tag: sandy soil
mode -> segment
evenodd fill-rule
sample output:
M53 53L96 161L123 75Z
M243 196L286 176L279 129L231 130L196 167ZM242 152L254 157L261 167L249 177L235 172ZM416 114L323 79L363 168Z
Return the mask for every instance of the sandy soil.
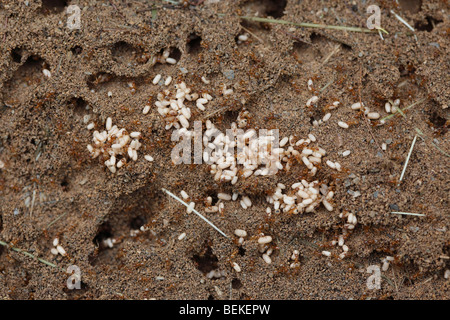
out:
M239 15L269 16L289 21L365 27L369 1L222 1L213 5L194 1L186 6L160 1L111 1L14 0L0 2L0 159L5 165L0 171L0 240L63 268L76 264L82 272L82 290L67 290L65 272L0 245L0 298L9 299L449 299L450 281L443 276L450 266L448 103L449 99L449 25L447 1L379 1L382 11L382 27L390 32L381 39L379 35L335 30L301 28L240 20ZM141 113L145 104L152 104L161 88L151 83L157 73L185 81L197 91L207 91L214 97L205 111L195 110L193 120L211 120L221 129L229 128L244 108L250 112L249 128L278 128L282 136L306 137L308 133L314 134L330 158L343 164L341 173L323 166L317 178L335 187L334 210L329 212L322 207L313 213L298 215L284 213L267 215L265 197L273 191L278 181L290 186L306 174L299 162L273 176L242 179L235 185L215 182L206 165L173 165L169 159L173 144L155 107L146 116ZM143 133L141 157L113 175L98 159L92 159L86 147L93 138L82 119L88 114L99 127L110 116L121 126ZM163 187L175 193L186 190L200 212L204 212L206 197L222 192L249 194L254 206L244 211L238 202L227 202L223 213L204 214L234 239L226 239L161 191ZM349 107L359 100L385 117L384 103L400 98L402 109L420 100L402 116L398 114L379 126ZM344 260L338 258L341 249L331 244L341 233L345 223L338 214L352 212L358 217L358 226L345 237L350 252ZM381 290L369 290L366 285L369 265L380 265L386 256L395 257L387 271L382 271ZM272 264L264 263L255 238L261 232L273 236ZM81 7L81 30L68 30L65 6L72 4ZM151 64L150 57L169 47L178 64ZM334 100L341 101L339 108L331 110L331 120L315 128L311 123L322 118ZM420 131L403 180L398 182L416 130ZM58 237L68 256L51 254L53 238ZM242 247L232 235L235 229L245 229L249 235ZM292 250L300 250L299 267L290 269ZM389 11L394 10L415 28L414 34ZM231 96L219 95L222 83L235 90ZM304 105L315 92L321 101L309 108ZM391 211L422 213L424 217L393 215ZM149 230L133 237L129 232L144 225ZM224 274L216 280L205 276L214 269ZM101 244L108 237L117 240L111 249ZM238 35L248 33L250 40L237 44ZM336 124L341 120L352 124L346 131ZM307 90L307 79L314 79L314 93ZM143 154L152 154L155 162L144 161ZM231 264L235 261L243 270L237 274ZM50 79L42 75L44 67L52 73ZM332 251L331 257L322 256L322 249ZM201 81L202 75L212 81L207 85ZM344 150L351 150L349 157L341 157ZM185 232L187 237L180 241L177 236Z

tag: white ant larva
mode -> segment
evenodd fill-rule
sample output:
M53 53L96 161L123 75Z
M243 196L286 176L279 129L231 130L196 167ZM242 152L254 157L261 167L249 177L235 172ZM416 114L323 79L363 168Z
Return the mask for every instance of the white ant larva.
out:
M331 256L331 252L329 251L322 251L322 253L323 255L328 257Z
M109 130L107 131L111 130L112 126L112 120L109 116L106 121L106 130Z
M273 241L271 240L273 240L271 236L262 236L264 237L260 237L258 240L258 243L261 244L267 244L271 242Z
M289 138L288 137L284 137L280 142L279 145L280 147L284 147L288 142Z
M309 79L307 83L308 89L310 91L314 90L313 89L313 83L312 79Z
M338 127L339 125L340 127L345 129L349 128L349 125L346 123L342 121L339 121L338 123Z
M210 84L210 80L207 80L203 75L201 79L205 84Z
M51 72L47 69L43 69L42 71L45 77L50 78L51 78Z
M166 61L167 63L172 64L176 64L177 62L178 61L173 58L167 58Z
M262 257L264 261L268 264L271 264L272 260L269 255L265 254L263 254Z
M336 167L335 163L331 162L333 161L327 160L326 163L330 168L335 169L336 169Z
M160 75L162 74L157 74L152 81L152 82L154 85L158 84L162 76Z
M361 109L362 105L360 102L356 102L358 103L355 103L351 105L351 109L356 110L357 110Z
M60 245L56 246L56 251L57 249L58 253L62 255L62 256L66 256L67 253L66 252L64 248Z
M249 197L247 196L243 196L242 199L247 207L249 207L253 204L252 203Z
M319 97L318 96L314 96L312 97L306 102L306 106L308 106L308 107L315 103L319 100Z
M325 198L322 202L326 209L331 212L332 210L333 212L333 207Z
M193 211L195 207L195 203L193 202L192 202L188 205L187 209L187 213L189 213L193 212Z
M184 200L190 199L189 198L189 197L187 193L183 190L180 192L180 194Z
M386 102L385 106L385 110L388 114L389 113L391 112L391 104L388 102Z
M228 194L224 193L218 193L217 197L219 197L217 198L223 200L227 201L231 200L232 196Z
M244 42L248 40L248 35L246 34L241 34L243 35L239 35L238 38L239 41Z
M367 115L368 118L374 120L378 119L380 118L380 114L376 112L369 112Z
M247 232L244 230L240 229L236 229L234 232L236 236L244 238L247 236Z
M316 137L314 135L310 134L308 134L308 138L313 142L315 142L316 141Z

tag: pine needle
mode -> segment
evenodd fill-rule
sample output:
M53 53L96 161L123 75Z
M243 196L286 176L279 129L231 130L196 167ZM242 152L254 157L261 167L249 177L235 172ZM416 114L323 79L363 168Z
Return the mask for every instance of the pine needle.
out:
M427 216L424 214L415 213L403 212L391 212L391 214L407 215L416 216Z
M192 211L197 214L197 215L211 226L226 238L230 238L227 235L218 228L211 222L196 210L193 208L192 207ZM187 208L191 208L188 204L178 197L171 192L163 188L162 187L162 191L166 193L170 196L177 200L179 202L186 206Z
M401 17L392 10L389 11L393 14L394 14L395 17L407 27L413 32L415 32L415 29Z
M415 135L415 136L412 143L407 157L399 180L399 184L401 182L404 176L408 163L414 147L415 143L417 139L417 135Z

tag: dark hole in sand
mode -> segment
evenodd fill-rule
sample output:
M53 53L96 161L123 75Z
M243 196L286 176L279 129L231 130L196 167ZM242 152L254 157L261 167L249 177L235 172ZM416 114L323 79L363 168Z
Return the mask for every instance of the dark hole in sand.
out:
M217 192L214 190L208 190L207 192L207 196L211 197L212 199L212 205L215 205L219 200L217 196Z
M20 63L22 58L22 49L20 48L16 48L11 51L11 57L14 63Z
M239 246L238 253L239 255L244 256L246 253L246 249L241 246L240 248Z
M404 65L400 65L399 68L400 75L403 77L404 76L409 76L414 74L416 70L416 68L411 64L409 62L406 66L406 68Z
M170 49L170 53L169 57L173 58L178 61L180 60L181 56L181 52L178 48L174 47L171 47Z
M240 280L236 278L234 278L231 283L232 287L232 288L237 290L241 289L243 285L242 284Z
M276 18L280 18L284 15L284 11L287 3L287 0L266 0L265 2L264 0L265 8L265 13L269 16Z
M24 64L17 70L14 76L14 78L21 78L27 81L29 81L31 77L32 78L43 78L43 74L42 71L45 67L45 69L49 69L48 65L43 59L36 55L33 55L29 57L28 58Z
M433 112L430 117L429 119L430 121L436 129L440 129L442 132L442 134L445 134L447 131L448 130L447 125L447 121L446 119L435 112Z
M62 0L42 0L42 6L44 10L45 13L57 13L62 12L67 5L68 3L68 1Z
M424 21L420 21L415 23L415 29L420 31L424 31L431 32L437 24L441 23L442 21L443 20L439 20L432 18L434 17L427 16Z
M202 38L198 35L194 33L191 33L188 38L187 41L187 49L189 54L198 55L201 50L201 44Z
M225 130L231 127L231 123L235 122L240 112L239 110L228 110L224 112L223 117L223 125L225 126Z
M72 49L71 47L71 50L74 55L78 55L82 53L83 49L81 46L76 45L76 47L75 45Z
M205 274L209 273L210 271L218 269L218 260L217 256L213 253L212 248L208 245L206 243L206 246L202 252L198 254L194 254L192 258L199 271L200 271Z
M60 184L63 190L64 191L68 191L69 185L68 179L66 176L61 182Z
M141 216L138 216L131 219L130 224L130 228L133 230L139 230L146 222L145 218Z
M72 98L69 102L69 104L73 109L74 114L83 115L86 111L87 102L83 99L79 97L80 98Z
M99 228L97 232L97 235L94 237L93 242L96 246L101 247L103 240L110 238L113 236L112 232L112 228L109 222L104 222Z

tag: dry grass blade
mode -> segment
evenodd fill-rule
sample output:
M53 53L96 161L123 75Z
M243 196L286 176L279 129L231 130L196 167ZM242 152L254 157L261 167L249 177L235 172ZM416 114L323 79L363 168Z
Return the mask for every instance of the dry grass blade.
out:
M398 107L396 112L381 119L380 121L382 122L391 118L398 114L396 113L403 114L404 116L404 111L405 111L420 103L424 102L426 99L427 98L423 98L406 107L402 109L399 108Z
M283 20L266 18L250 16L237 16L240 18L246 20L258 22L269 23L288 25L292 25L293 26L309 28L326 29L345 31L364 33L378 34L378 29L373 30L365 28L344 26L328 25L312 23L297 23L289 21ZM383 32L388 33L385 29L379 29ZM219 14L219 16L225 16L225 14Z
M65 270L50 262L44 259L38 257L24 250L17 248L9 246L6 242L0 241L0 245L1 245L12 250L16 252L21 253L26 256L30 257L37 260L38 261L49 266L60 270L65 272Z

